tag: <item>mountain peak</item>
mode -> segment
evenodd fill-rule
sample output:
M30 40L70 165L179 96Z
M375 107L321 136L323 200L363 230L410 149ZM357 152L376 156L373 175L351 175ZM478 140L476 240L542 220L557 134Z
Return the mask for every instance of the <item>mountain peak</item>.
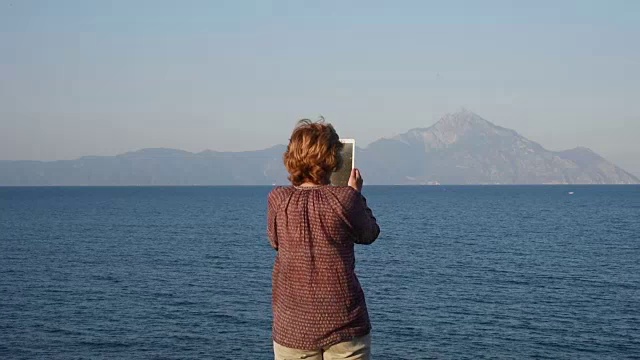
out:
M389 138L393 140L398 140L407 143L428 143L432 146L437 147L449 146L468 134L489 133L502 134L506 131L512 134L513 132L509 130L501 128L484 119L475 113L465 108L461 108L460 110L454 113L448 113L441 117L440 120L430 127L426 128L414 128L405 133Z
M581 146L580 146L567 150L564 151L568 151L577 152L590 153L595 154L595 152L591 149L587 147Z
M493 126L493 124L486 120L481 117L475 113L466 109L467 108L463 108L457 112L445 114L434 126L458 127L462 127L472 125L476 125L485 126L489 125Z

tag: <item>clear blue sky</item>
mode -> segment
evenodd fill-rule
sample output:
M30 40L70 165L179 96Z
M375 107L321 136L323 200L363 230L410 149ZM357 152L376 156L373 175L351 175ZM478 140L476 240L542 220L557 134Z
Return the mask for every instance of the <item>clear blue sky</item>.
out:
M413 128L430 126L444 113L466 107L498 125L511 128L553 150L585 145L634 173L640 175L640 1L214 1L70 1L0 0L0 159L67 159L87 155L111 155L146 147L172 147L191 151L258 149L285 142L297 118L324 115L344 137L355 137L360 145Z

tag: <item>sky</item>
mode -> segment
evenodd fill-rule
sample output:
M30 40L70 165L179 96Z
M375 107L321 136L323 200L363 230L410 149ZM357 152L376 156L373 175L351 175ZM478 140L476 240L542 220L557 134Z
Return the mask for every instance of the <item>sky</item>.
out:
M286 142L297 119L324 116L343 137L354 138L359 146L418 127L429 127L446 113L465 108L498 125L513 129L551 151L586 146L636 175L640 175L640 1L401 1L241 1L138 1L0 0L0 160L43 160L72 159L86 155L113 155L148 147L168 147L197 152L207 149L223 151L255 150Z

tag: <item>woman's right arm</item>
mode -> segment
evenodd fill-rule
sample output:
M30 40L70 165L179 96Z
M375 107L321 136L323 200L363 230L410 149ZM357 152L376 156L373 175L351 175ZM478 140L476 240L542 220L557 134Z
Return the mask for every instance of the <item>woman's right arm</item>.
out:
M376 240L380 233L380 229L376 219L373 215L372 210L367 205L365 197L356 191L350 191L351 195L349 201L349 205L347 211L347 217L354 232L355 238L355 243L360 244L371 244Z
M355 191L350 191L350 196L348 200L347 218L348 218L351 226L354 230L357 244L371 244L376 240L380 232L379 226L371 210L367 205L365 197L361 193L363 185L363 180L359 170L354 168L352 170L348 185Z

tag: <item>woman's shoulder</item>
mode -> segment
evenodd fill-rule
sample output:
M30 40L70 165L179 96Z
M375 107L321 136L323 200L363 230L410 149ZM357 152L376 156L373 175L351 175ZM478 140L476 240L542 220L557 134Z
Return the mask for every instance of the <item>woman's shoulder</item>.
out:
M296 191L307 192L312 192L319 191L336 199L341 203L348 203L359 199L360 193L348 186L339 186L325 185L327 186L322 186L310 188L303 188L292 186L277 186L272 189L269 194L268 197L270 201L276 201L288 198Z
M356 190L349 186L328 186L326 191L331 193L342 203L346 203L351 202L359 198L360 194Z
M271 201L278 200L284 197L288 194L293 190L293 186L276 186L270 191L268 195L268 199Z

